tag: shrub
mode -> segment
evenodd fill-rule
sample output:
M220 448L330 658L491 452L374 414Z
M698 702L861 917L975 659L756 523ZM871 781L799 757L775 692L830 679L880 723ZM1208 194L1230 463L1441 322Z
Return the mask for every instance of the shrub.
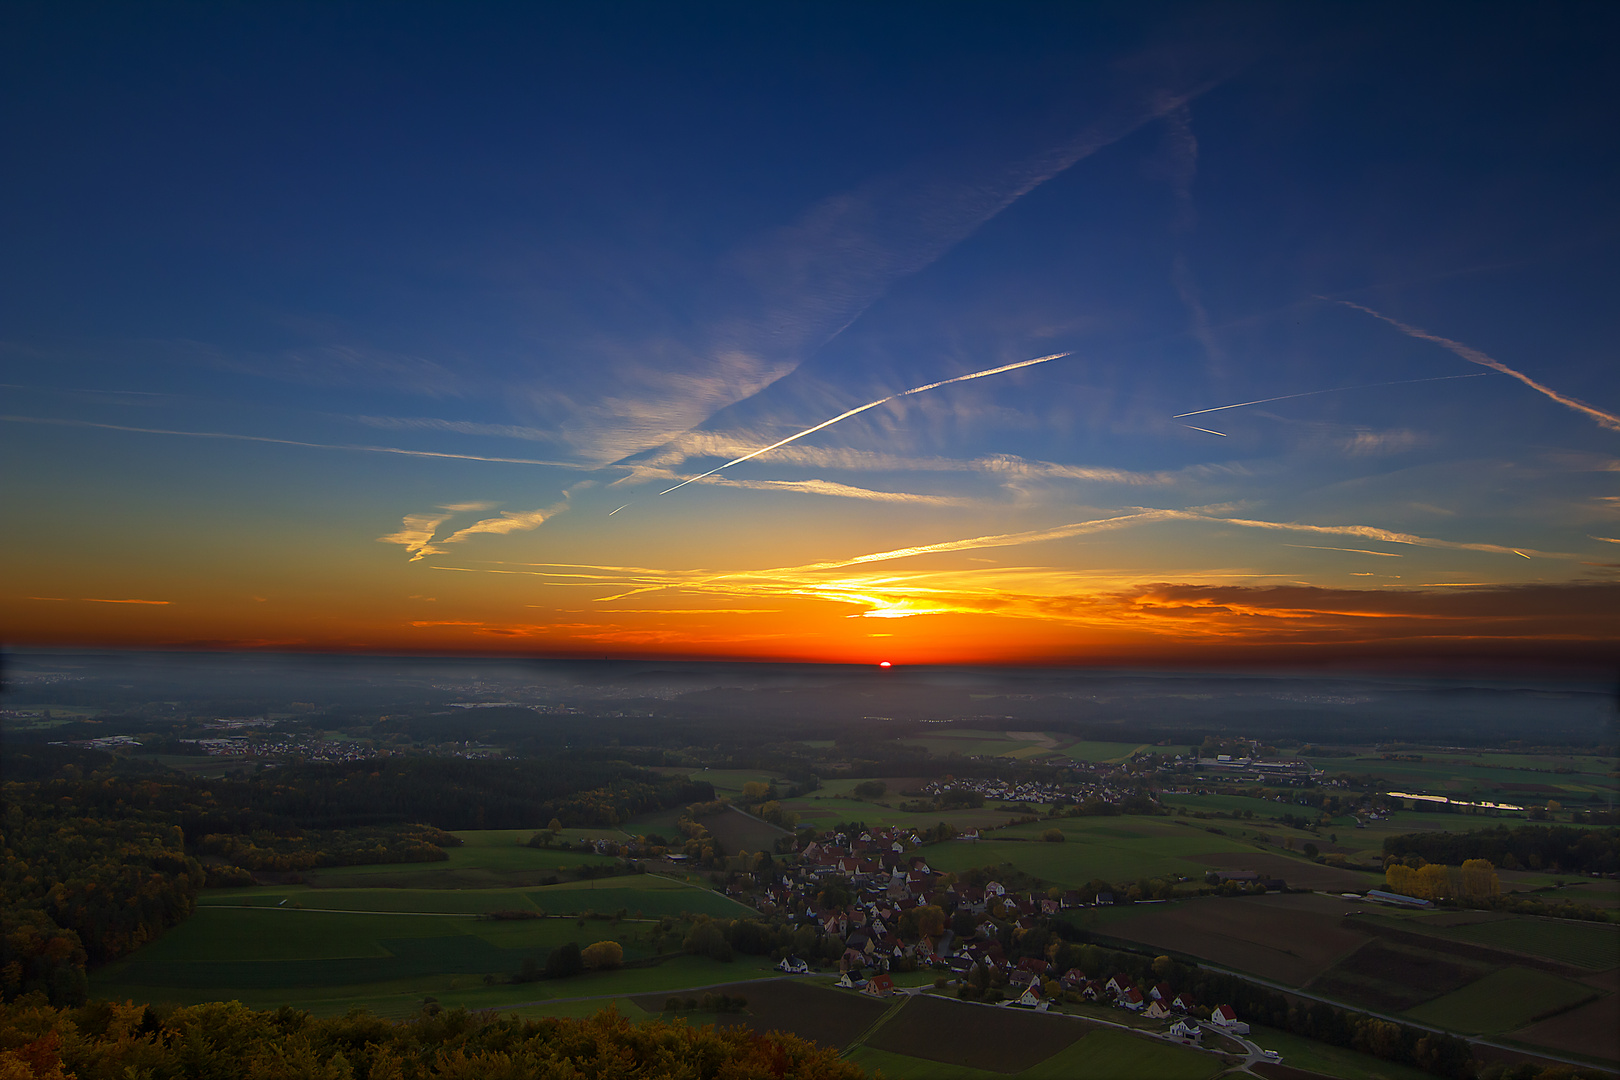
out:
M1056 828L1052 828L1042 832L1041 839L1046 842L1059 843L1064 842L1066 838L1061 830Z
M581 960L586 970L590 971L616 968L623 963L623 947L612 941L599 941L586 946L581 952Z
M553 979L571 977L580 974L585 970L580 947L576 943L568 942L551 951L547 958L545 966L545 977Z

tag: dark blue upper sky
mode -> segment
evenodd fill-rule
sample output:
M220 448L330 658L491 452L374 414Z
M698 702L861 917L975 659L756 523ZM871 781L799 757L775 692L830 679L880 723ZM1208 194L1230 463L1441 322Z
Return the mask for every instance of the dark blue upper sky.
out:
M32 581L14 601L95 591L75 577L95 565L103 591L170 591L174 566L203 558L221 590L257 595L322 566L377 598L442 592L408 582L393 532L413 515L442 516L411 554L454 541L457 558L755 570L1098 520L1145 508L1184 516L1085 546L1000 553L1038 577L998 583L995 602L937 601L953 612L1165 582L1332 588L1570 585L1613 578L1620 393L1614 362L1620 13L1602 4L1114 5L1044 4L47 4L10 4L0 25L6 168L0 176L0 349L12 498L39 508L36 525L7 541ZM1065 360L905 398L661 499L656 491L869 400L964 373L1063 351ZM1379 530L1428 542L1399 574L1351 558L1369 543L1273 534L1277 527ZM522 603L553 645L598 595ZM112 504L138 544L82 539L66 552L51 537L98 534ZM1323 389L1337 392L1178 419L1175 413ZM480 594L454 624L504 626ZM893 601L927 623L921 591Z

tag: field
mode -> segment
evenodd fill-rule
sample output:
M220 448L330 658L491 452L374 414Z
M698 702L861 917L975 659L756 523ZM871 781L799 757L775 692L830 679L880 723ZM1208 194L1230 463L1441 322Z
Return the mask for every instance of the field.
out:
M866 1038L865 1043L873 1048L907 1056L1001 1072L1019 1072L1036 1065L1076 1041L1091 1028L1079 1022L1030 1012L966 1004L924 995L906 1000L892 1017Z
M1620 926L1525 917L1505 920L1499 920L1446 929L1446 935L1464 941L1550 959L1592 970L1605 970L1620 966Z
M1599 993L1595 988L1542 971L1510 967L1495 971L1461 989L1409 1010L1407 1014L1420 1021L1471 1034L1499 1034L1523 1027L1546 1014L1573 1007Z
M1611 1062L1620 1062L1620 999L1611 995L1512 1033L1510 1037L1513 1041Z
M744 957L729 965L686 955L561 982L509 983L526 960L543 961L548 951L565 942L618 941L628 963L656 961L650 919L689 912L739 918L752 910L678 877L644 874L564 882L552 886L526 885L538 870L612 858L532 849L523 845L532 830L460 833L465 845L452 850L450 863L345 868L313 874L316 884L205 891L194 916L136 954L95 973L92 986L97 995L155 1001L187 1002L233 998L264 1008L290 1003L319 1012L338 1012L361 1005L395 1017L419 1009L425 997L475 1008L554 1009L553 998L592 998L597 1008L613 997L691 987L770 973L763 959ZM501 910L558 916L499 921L480 917ZM610 835L610 830L568 830L563 839ZM610 916L623 911L629 919L577 917L597 912Z
M1104 934L1206 959L1213 963L1295 986L1303 986L1369 941L1369 935L1342 926L1343 901L1312 895L1273 895L1261 897L1203 898L1158 905L1135 905L1125 910L1142 914L1112 920L1095 930ZM1085 914L1075 921L1091 930Z
M1346 1048L1333 1046L1256 1024L1251 1026L1250 1038L1263 1048L1280 1052L1286 1066L1311 1073L1348 1080L1432 1080L1432 1075L1413 1067L1389 1062Z
M892 1080L979 1080L1010 1075L1035 1080L1065 1080L1080 1076L1109 1080L1134 1080L1143 1076L1173 1080L1204 1080L1224 1067L1217 1056L1054 1015L960 1003L949 999L924 996L902 1001L846 1055L867 1070L881 1069Z
M703 819L702 823L728 853L770 851L775 843L785 837L790 837L792 833L746 814L734 808L730 808L719 814Z
M694 1023L714 1023L720 1026L747 1025L761 1032L778 1030L792 1033L827 1046L844 1047L851 1043L886 1013L892 1003L857 994L837 992L817 983L793 980L780 980L718 987L715 992L746 997L748 1004L746 1012L737 1014L701 1015L681 1014ZM634 1004L654 1016L661 1015L668 995L645 995L634 999Z
M1208 867L1195 857L1232 850L1233 838L1211 834L1165 817L1118 816L1069 818L1010 828L1000 835L1028 838L1019 840L946 841L923 849L931 868L942 872L1006 863L1056 885L1074 888L1096 878L1116 883L1169 875L1202 877ZM1049 843L1038 840L1040 833L1055 826L1067 837L1064 843Z
M421 915L206 908L133 958L113 964L94 975L92 990L97 997L183 1003L234 998L259 1008L288 1004L329 1014L362 1005L390 1017L414 1012L428 995L447 1005L501 1009L558 998L602 998L676 990L772 973L762 959L743 956L728 965L697 957L673 956L656 965L582 976L562 982L487 983L485 978L515 975L527 958L542 961L549 950L564 942L618 941L630 963L654 955L644 924L558 918L515 921Z
M1327 891L1359 891L1382 886L1383 876L1318 864L1306 859L1282 854L1245 852L1212 853L1193 857L1194 861L1216 868L1236 870L1253 870L1265 878L1284 879L1290 887Z

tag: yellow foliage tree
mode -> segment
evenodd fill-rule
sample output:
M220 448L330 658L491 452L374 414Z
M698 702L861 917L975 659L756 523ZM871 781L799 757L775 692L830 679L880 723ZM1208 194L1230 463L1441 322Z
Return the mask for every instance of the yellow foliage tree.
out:
M1497 896L1500 892L1500 881L1496 870L1490 861L1483 859L1470 859L1463 863L1460 870L1461 895L1469 899L1484 899Z
M587 946L581 950L581 960L587 970L597 970L615 968L623 963L623 947L614 941L599 941Z

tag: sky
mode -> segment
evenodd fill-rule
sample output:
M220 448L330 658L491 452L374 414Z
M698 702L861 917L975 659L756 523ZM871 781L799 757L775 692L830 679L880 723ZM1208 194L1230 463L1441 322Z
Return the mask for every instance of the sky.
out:
M0 18L0 138L0 499L0 640L12 645L764 659L909 664L1605 665L1620 651L1620 271L1620 65L1613 63L1620 8L1596 4L455 4L8 4Z

